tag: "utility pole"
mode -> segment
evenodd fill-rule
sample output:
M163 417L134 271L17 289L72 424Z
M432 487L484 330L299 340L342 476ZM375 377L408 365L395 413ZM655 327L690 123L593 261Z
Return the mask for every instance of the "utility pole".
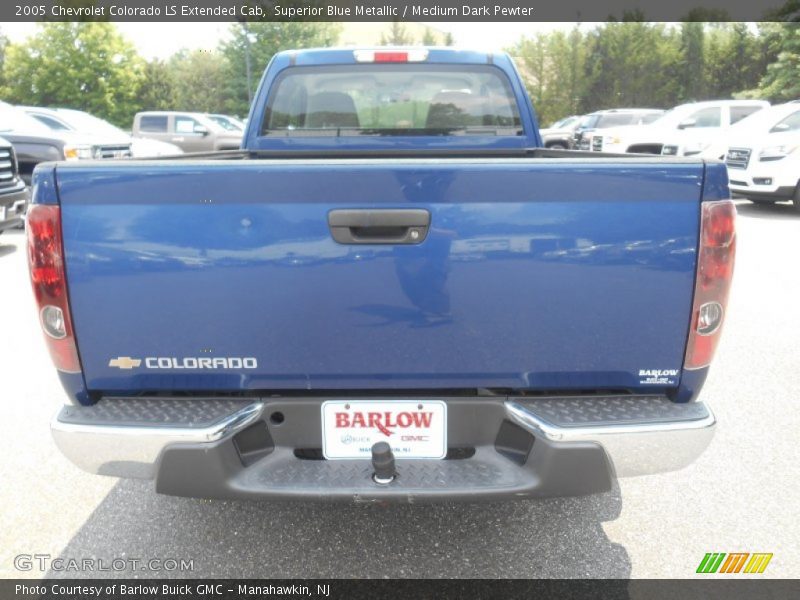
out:
M250 46L253 41L255 36L249 32L247 22L243 22L242 25L245 35L245 51L246 73L246 80L248 100L248 105L252 105L252 81L251 54L251 50Z

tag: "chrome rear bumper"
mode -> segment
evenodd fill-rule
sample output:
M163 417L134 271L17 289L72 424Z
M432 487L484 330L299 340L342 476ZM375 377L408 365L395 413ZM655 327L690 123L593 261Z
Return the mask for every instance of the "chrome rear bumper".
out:
M382 499L403 498L510 497L591 493L609 488L611 479L681 469L697 458L711 442L716 420L703 403L676 404L660 396L590 396L547 398L446 398L450 407L448 440L456 447L472 446L475 455L465 460L425 461L398 461L399 480L397 486L375 490L368 473L369 461L302 460L293 453L296 448L319 448L321 399L139 399L113 399L92 407L65 407L51 424L56 446L77 466L92 473L122 477L158 479L158 490L181 495L208 495L214 497L247 497L270 496L334 499L348 497ZM240 456L234 437L258 423L271 443L259 460L251 464ZM508 460L499 443L502 423L512 423L531 437L527 453L519 460ZM286 423L274 428L266 423L276 409L286 416Z
M658 400L650 414L635 411L635 396L619 407L616 414L612 408L596 418L575 419L568 409L562 412L562 418L554 418L554 412L538 409L535 402L506 401L506 409L513 420L539 438L547 439L555 444L570 442L594 442L603 448L615 470L616 477L626 477L678 470L690 464L702 454L713 437L716 420L710 409L704 403L676 404L666 399Z
M261 414L262 404L258 401L237 408L232 412L205 420L147 421L136 422L125 415L117 415L117 422L107 418L93 422L65 419L65 415L77 411L75 406L64 407L51 424L51 430L57 447L69 460L82 469L91 473L128 478L154 479L159 458L165 448L175 444L198 444L213 443L231 436L257 420Z

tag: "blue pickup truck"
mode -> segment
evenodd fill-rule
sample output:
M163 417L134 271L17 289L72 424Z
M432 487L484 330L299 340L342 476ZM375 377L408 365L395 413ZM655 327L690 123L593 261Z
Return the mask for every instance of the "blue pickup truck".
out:
M734 261L734 216L724 164L697 160L542 149L535 113L509 56L438 48L305 50L278 53L268 65L252 107L241 150L156 159L44 164L36 168L28 228L31 279L48 348L70 401L51 424L57 446L76 465L95 474L153 479L159 493L200 497L350 500L355 502L519 498L597 493L610 489L614 478L678 469L692 462L708 445L716 421L698 397L720 336Z

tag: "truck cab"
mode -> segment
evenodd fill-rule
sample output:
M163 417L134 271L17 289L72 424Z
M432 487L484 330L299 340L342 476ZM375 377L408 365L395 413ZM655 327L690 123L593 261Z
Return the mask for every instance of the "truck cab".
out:
M273 57L252 106L245 135L245 147L256 150L283 149L378 151L382 149L418 151L429 149L443 150L518 149L542 145L530 102L518 102L528 96L513 63L507 55L438 48L390 49L335 49L280 52Z

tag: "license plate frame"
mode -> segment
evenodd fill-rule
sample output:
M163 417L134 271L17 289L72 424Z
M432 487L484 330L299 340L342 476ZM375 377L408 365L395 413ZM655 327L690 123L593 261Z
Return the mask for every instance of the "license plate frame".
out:
M405 400L360 400L330 400L323 403L321 409L322 448L323 456L328 460L366 459L371 458L371 446L377 442L386 440L390 445L397 460L439 460L445 458L447 451L447 405L444 401L427 399ZM343 414L348 417L336 416Z

